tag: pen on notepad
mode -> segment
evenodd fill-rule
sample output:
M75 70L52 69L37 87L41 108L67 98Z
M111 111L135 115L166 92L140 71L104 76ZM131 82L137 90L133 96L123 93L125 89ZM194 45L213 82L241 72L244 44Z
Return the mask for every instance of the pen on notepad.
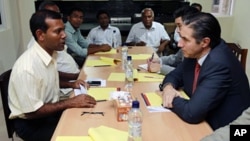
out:
M97 65L95 66L93 67L103 67L112 66L110 65Z
M163 78L151 76L143 76L146 78L153 78L157 79L161 79Z
M150 61L152 61L154 57L154 53L152 53L152 55L150 59Z
M96 102L103 102L108 100L103 99L105 100L96 100Z

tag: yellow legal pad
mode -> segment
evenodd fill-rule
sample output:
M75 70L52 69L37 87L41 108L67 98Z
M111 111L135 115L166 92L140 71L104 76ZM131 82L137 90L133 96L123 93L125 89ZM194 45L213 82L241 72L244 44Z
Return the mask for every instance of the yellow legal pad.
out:
M113 128L105 126L101 126L94 128L90 128L88 131L89 136L91 137L93 141L127 141L128 137L128 132L123 131Z
M117 53L117 49L113 49L113 47L110 51L104 52L98 52L94 54L116 54Z
M56 141L93 141L90 136L58 136L56 139Z
M152 56L152 54L129 54L132 58L132 60L146 60Z
M134 79L139 82L162 82L162 80L163 80L165 76L160 74L154 73L138 73L138 72L134 70ZM108 81L125 81L125 74L123 73L111 73L108 78Z
M162 97L154 92L146 92L148 93L143 93L142 96L147 106L161 106L162 102L163 104L162 99ZM185 99L189 100L190 99L183 90L178 91L182 94L180 95Z
M96 87L98 88L92 87L94 88L89 88L88 93L90 95L96 99L94 100L109 100L110 94L111 92L116 91L116 88L112 87Z
M93 67L97 66L95 67L107 65L114 66L116 62L119 62L120 60L121 59L117 59L108 57L100 57L100 59L96 60L92 60L88 59L86 60L85 65L88 67Z

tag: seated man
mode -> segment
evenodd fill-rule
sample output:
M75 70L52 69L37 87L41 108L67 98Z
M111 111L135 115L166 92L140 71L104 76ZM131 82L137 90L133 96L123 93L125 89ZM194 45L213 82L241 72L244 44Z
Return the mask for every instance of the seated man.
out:
M221 28L216 18L212 15L208 13L199 12L194 14L182 17L183 21L183 25L180 29L180 35L181 39L179 40L178 45L183 52L184 58L183 62L178 65L176 69L167 74L163 81L163 106L169 108L180 117L180 118L189 123L199 123L206 120L211 127L214 130L226 125L237 118L244 110L250 106L250 92L248 79L239 61L235 56L227 45L221 38ZM180 92L177 91L181 88L191 99L187 100L181 97Z
M64 48L66 35L64 31L64 24L60 14L56 12L48 10L40 10L33 14L30 20L30 28L35 41L35 42L31 48L27 50L18 58L13 67L9 82L9 90L8 88L9 96L8 102L11 112L9 118L13 120L15 131L20 138L29 141L49 141L51 138L59 120L62 111L68 108L94 107L96 103L95 99L89 95L83 94L67 99L63 101L59 101L59 83L58 72L56 68L56 59L57 51L62 51ZM78 89L80 84L84 85L86 83L77 81L71 85Z
M91 44L81 35L80 27L83 21L84 16L83 14L83 10L80 8L74 7L69 11L68 20L66 24L65 25L65 31L67 36L66 39L66 44L68 47L68 53L72 55L72 56L81 68L88 54L92 54L97 52L101 52L108 51L112 48L109 45L105 44L101 45Z
M167 74L176 68L183 60L184 59L182 51L179 49L177 53L166 56L162 56L159 58L154 58L153 60L149 59L147 60L148 66L148 71L151 72L160 72L160 73L165 75ZM179 30L183 24L182 17L185 15L193 14L199 12L196 8L189 6L185 6L178 9L174 12L173 16L175 20L175 23L177 27L175 30L174 39L177 44L180 39L179 32Z
M126 41L126 44L130 46L148 46L153 47L158 56L161 56L166 46L168 45L170 38L165 29L163 25L157 22L153 21L154 19L154 13L152 9L150 8L146 8L141 11L142 18L142 22L136 23L138 24L133 25L130 31Z
M76 80L80 72L79 67L74 60L71 55L68 54L66 50L67 48L67 46L65 46L63 51L57 51L57 59L56 57L57 65L57 69L59 72L59 78L63 88L59 89L61 90L61 98L67 98L72 90L72 88L67 88L72 86L68 86L67 83L68 81L72 80ZM60 9L59 8L54 2L50 1L43 1L39 6L38 10L51 10L60 13ZM32 47L35 43L35 39L32 37L27 47L28 48ZM62 81L66 81L66 82L62 82Z
M105 44L111 47L115 48L122 45L120 30L116 27L110 25L110 16L108 12L103 10L99 10L101 11L98 11L96 17L98 21L99 24L100 25L92 29L91 30L88 35L87 38L90 43L94 44L101 45Z

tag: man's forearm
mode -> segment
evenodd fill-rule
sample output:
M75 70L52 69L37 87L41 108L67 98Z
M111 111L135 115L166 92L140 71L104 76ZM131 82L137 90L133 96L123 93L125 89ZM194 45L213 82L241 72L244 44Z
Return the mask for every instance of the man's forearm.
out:
M60 80L76 80L78 77L79 73L70 73L60 72L59 70L59 76Z

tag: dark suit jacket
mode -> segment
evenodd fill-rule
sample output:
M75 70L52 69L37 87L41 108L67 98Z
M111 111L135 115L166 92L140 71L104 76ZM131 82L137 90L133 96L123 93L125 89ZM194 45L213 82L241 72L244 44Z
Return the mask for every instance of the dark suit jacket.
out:
M166 76L163 82L163 86L166 83L172 83L176 89L181 88L187 93L191 100L186 100L182 98L178 97L174 98L172 111L185 121L191 123L198 123L204 120L208 122L213 129L216 129L225 125L226 125L235 119L241 114L243 110L250 106L250 94L249 83L246 75L241 65L238 60L227 46L223 40L222 40L220 44L211 50L201 67L200 73L198 78L197 87L193 95L192 92L192 88L196 59L189 59L185 58L183 62L173 71Z

